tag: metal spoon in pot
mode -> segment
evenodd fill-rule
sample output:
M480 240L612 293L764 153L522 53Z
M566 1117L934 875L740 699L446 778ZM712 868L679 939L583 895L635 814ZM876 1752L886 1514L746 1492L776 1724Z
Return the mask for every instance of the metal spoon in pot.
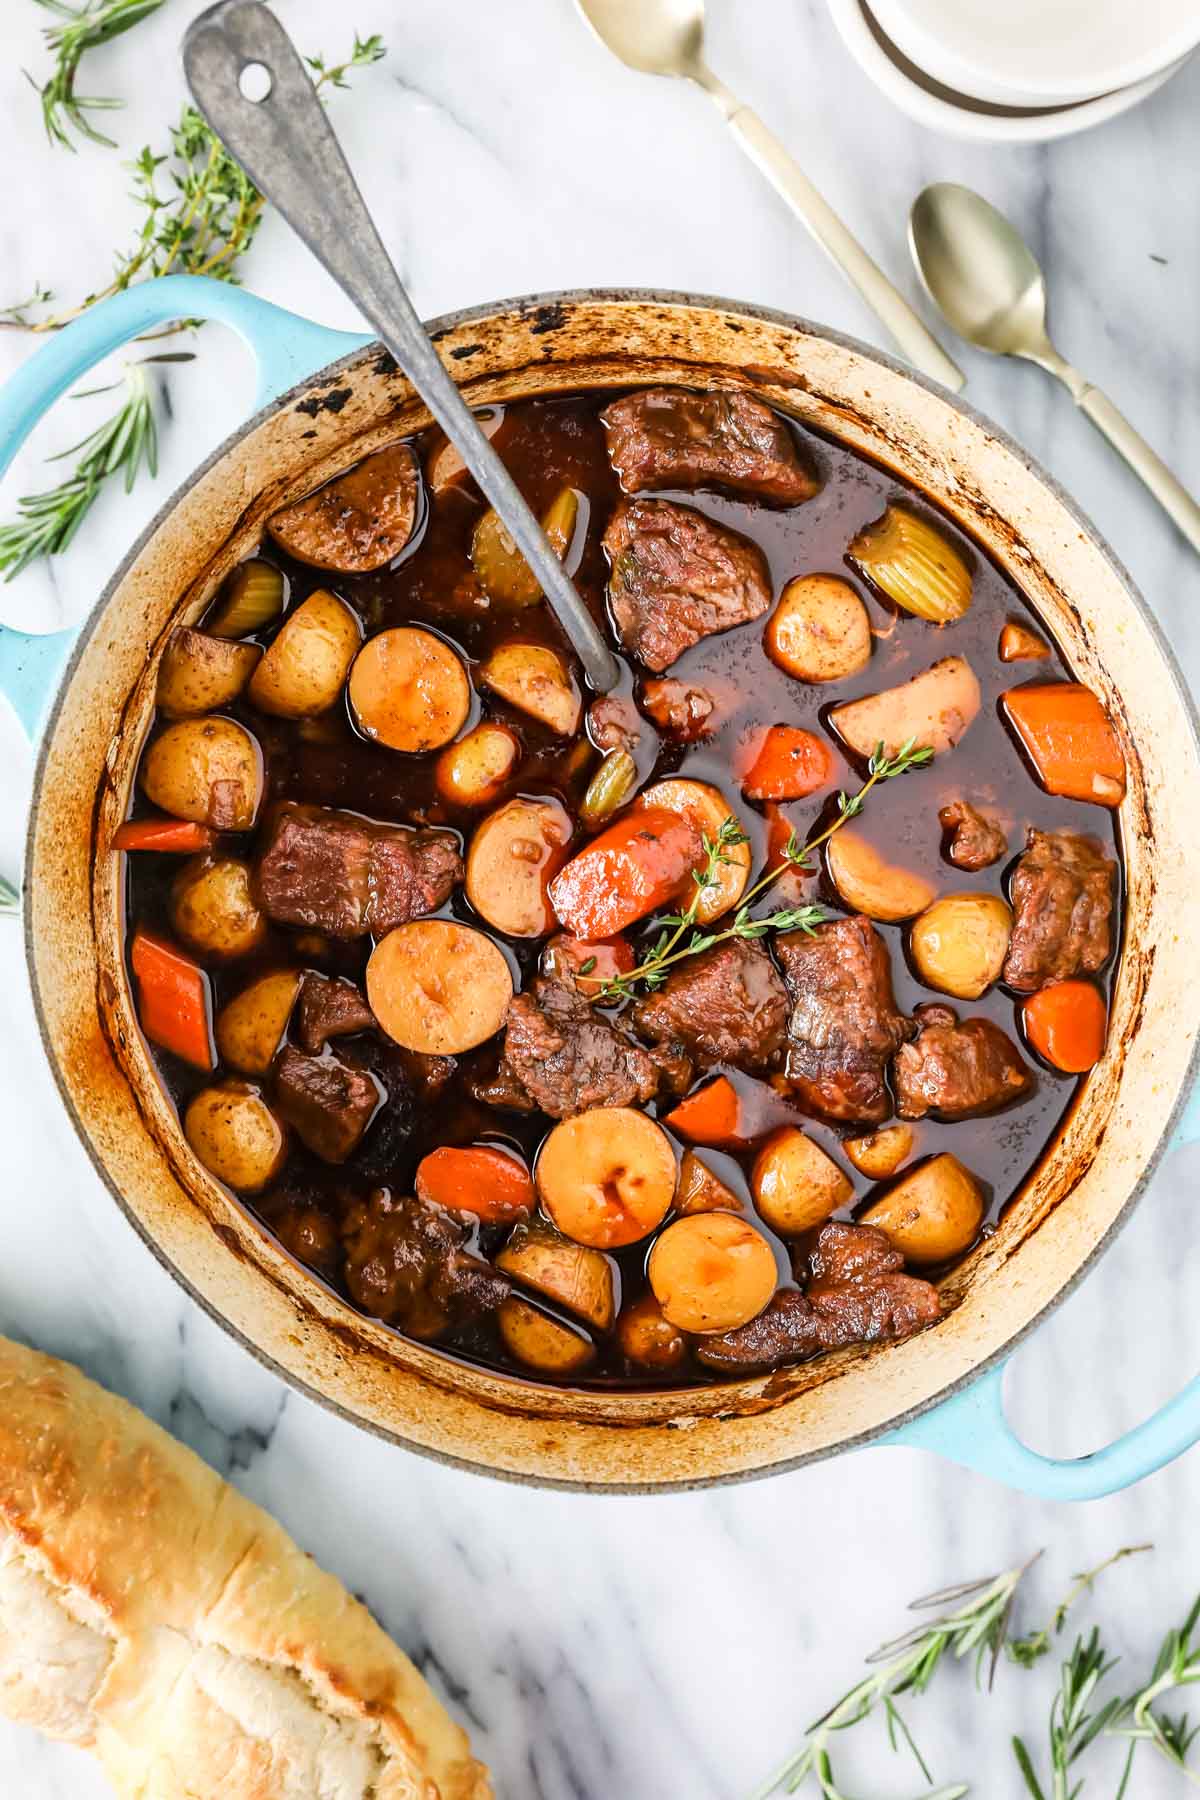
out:
M595 690L605 692L616 683L620 667L513 480L479 428L417 316L384 247L304 65L282 26L259 0L222 0L194 19L185 36L183 54L186 75L197 106L233 156L366 317L447 434L533 572Z
M959 184L941 183L923 189L914 203L909 221L912 256L929 294L953 329L974 346L995 354L1017 356L1035 363L1062 381L1078 405L1146 485L1195 549L1200 550L1200 505L1106 395L1090 383L1053 346L1046 331L1046 289L1042 268L1010 222L979 194Z
M576 0L584 17L605 46L625 64L643 73L691 79L717 104L735 139L883 323L910 362L924 374L958 392L965 378L913 309L860 244L781 143L751 108L744 106L703 61L705 0Z

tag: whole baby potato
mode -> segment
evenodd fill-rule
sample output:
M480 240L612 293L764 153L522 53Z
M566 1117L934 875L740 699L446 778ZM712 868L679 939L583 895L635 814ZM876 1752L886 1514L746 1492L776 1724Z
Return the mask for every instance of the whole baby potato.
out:
M313 717L327 711L338 700L363 637L358 617L345 602L324 589L314 592L286 619L250 679L249 698L261 711L295 720Z
M248 831L253 827L263 791L263 763L258 743L245 728L233 720L219 716L181 720L168 726L150 745L142 760L139 780L150 801L172 816L211 827L218 831Z
M248 865L236 858L200 856L187 860L172 882L170 908L172 923L177 936L190 948L202 955L229 959L248 954L264 940L268 924L253 897Z
M283 1166L287 1153L287 1128L266 1103L258 1089L247 1082L230 1079L200 1090L189 1102L184 1118L184 1133L195 1155L212 1174L239 1194L256 1193L269 1185Z
M960 893L939 898L916 919L911 929L910 950L919 975L928 986L962 999L977 999L999 978L1007 952L1012 926L1012 913L1001 897L984 893Z

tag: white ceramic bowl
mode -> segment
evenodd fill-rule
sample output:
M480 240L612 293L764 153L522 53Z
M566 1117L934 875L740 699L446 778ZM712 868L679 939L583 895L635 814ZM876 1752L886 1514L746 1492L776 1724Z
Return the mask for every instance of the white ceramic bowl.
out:
M971 98L1016 107L1061 106L1115 93L1158 75L1200 44L1200 8L1194 0L1049 0L871 0L871 9L884 32L909 60L939 83Z
M1187 55L1152 77L1116 92L1063 107L1014 108L975 100L935 82L902 55L861 0L828 0L830 14L847 49L875 85L904 113L926 128L961 139L1019 144L1048 141L1072 135L1115 118L1157 91L1188 59Z

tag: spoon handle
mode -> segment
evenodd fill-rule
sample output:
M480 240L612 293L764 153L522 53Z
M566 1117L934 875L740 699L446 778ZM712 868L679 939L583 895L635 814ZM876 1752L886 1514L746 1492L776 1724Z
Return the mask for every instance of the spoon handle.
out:
M956 392L964 386L965 377L904 297L881 270L777 138L754 111L729 95L727 105L714 93L737 142L881 320L914 368Z
M1195 550L1200 551L1200 506L1164 462L1101 389L1087 385L1077 400L1078 405L1155 497Z
M619 675L617 662L508 472L483 435L416 314L385 249L303 63L282 26L260 0L221 0L195 19L184 37L184 69L196 104L230 152L369 321L451 440L532 570L596 690L608 691ZM268 89L261 99L248 99L240 84L250 69Z

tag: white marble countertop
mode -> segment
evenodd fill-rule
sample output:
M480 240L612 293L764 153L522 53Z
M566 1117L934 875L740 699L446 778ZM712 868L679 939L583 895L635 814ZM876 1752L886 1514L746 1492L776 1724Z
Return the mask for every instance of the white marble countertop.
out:
M603 1499L534 1492L450 1471L371 1440L289 1391L235 1346L173 1285L114 1210L63 1115L35 1036L18 931L0 927L0 1131L4 1170L0 1329L71 1358L141 1405L277 1514L307 1548L363 1595L471 1729L507 1800L738 1800L785 1754L802 1728L857 1676L861 1655L899 1629L906 1600L954 1579L994 1571L1047 1546L1041 1600L1120 1544L1153 1538L1158 1553L1114 1572L1108 1592L1131 1669L1200 1585L1192 1510L1200 1499L1200 1456L1187 1457L1134 1491L1075 1511L1032 1503L919 1453L870 1450L766 1483L669 1498ZM569 0L357 0L349 7L284 0L280 11L302 46L336 52L351 29L382 31L391 55L334 101L337 125L422 314L534 289L626 283L731 295L803 313L872 339L876 324L737 153L701 95L623 71L585 33ZM1200 487L1200 220L1193 180L1200 149L1200 60L1120 122L1045 149L1002 150L938 140L901 119L857 73L817 0L712 0L712 62L778 130L891 274L910 291L904 217L916 189L935 177L971 182L1013 215L1048 265L1054 326L1065 350L1112 394L1193 487ZM1118 1246L1020 1356L1010 1381L1012 1415L1038 1449L1084 1452L1142 1417L1198 1365L1200 1252L1191 1224L1200 1150L1170 1158ZM85 88L130 96L127 112L109 116L122 150L50 151L21 68L42 63L32 0L8 0L0 27L0 103L10 143L0 229L1 306L45 282L65 301L105 281L112 248L135 223L120 158L161 140L182 98L176 39L196 0L173 0L155 20L89 62ZM1016 433L1096 518L1156 609L1193 679L1200 678L1200 569L1163 517L1046 377L963 352L971 400ZM161 478L127 498L109 495L69 555L0 590L0 617L37 628L82 614L144 519L247 409L250 373L241 348L209 326L196 363L167 371ZM1012 1728L1042 1736L1043 1682L1006 1670L990 1701L969 1704L962 1670L909 1709L940 1780L963 1779L989 1798L1021 1792L1006 1743ZM0 1792L9 1800L90 1800L106 1791L85 1757L0 1724ZM355 326L352 312L278 221L268 218L245 274L257 292L328 323ZM2 486L0 514L49 477L40 459L82 436L88 403L63 402ZM874 1724L846 1741L854 1793L916 1794L920 1772L891 1758ZM0 815L0 869L16 867L30 754L3 721L7 797ZM1146 1762L1133 1783L1138 1800L1180 1791L1173 1775ZM29 352L27 339L2 333L0 375Z

